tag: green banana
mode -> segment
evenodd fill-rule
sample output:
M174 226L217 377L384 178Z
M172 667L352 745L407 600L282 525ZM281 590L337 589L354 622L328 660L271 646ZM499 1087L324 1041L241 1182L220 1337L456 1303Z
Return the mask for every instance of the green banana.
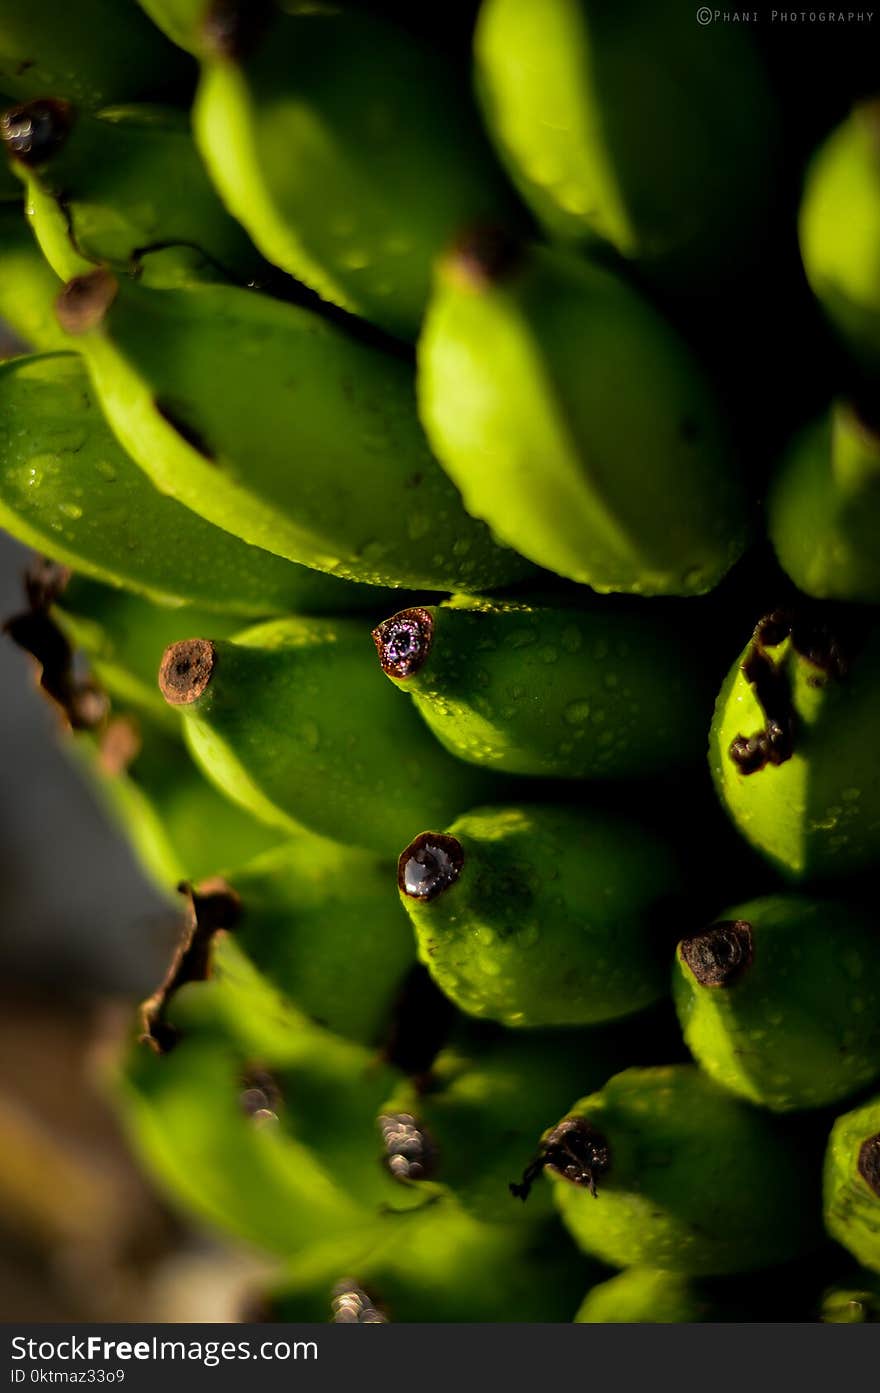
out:
M827 416L810 426L793 443L775 477L768 500L768 530L781 565L801 591L815 598L880 603L880 550L876 544L880 529L880 436L852 405L839 401Z
M295 561L364 582L442 589L456 586L471 591L512 582L529 570L523 559L493 543L483 524L467 519L454 489L430 455L417 420L408 365L363 343L311 311L230 286L200 285L166 290L120 280L101 270L68 283L59 303L59 317L86 357L100 404L121 444L162 490L242 539Z
M834 330L857 362L872 373L880 370L880 148L880 103L869 102L857 108L823 143L808 170L799 220L801 254L807 278Z
M431 1069L429 1087L410 1080L401 1083L384 1107L381 1122L387 1165L395 1179L418 1186L428 1182L447 1187L462 1206L482 1219L509 1222L518 1215L510 1203L509 1184L548 1112L563 1110L573 1093L587 1082L598 1088L619 1066L622 1054L621 1041L608 1031L560 1031L481 1038L471 1030L438 1055ZM544 1220L550 1199L547 1203L533 1216Z
M193 603L208 609L262 616L294 610L316 613L376 608L388 599L389 591L359 585L290 562L245 543L155 489L148 478L120 448L96 405L86 368L78 356L66 354L18 359L0 365L0 524L21 541L106 584L127 587L161 604Z
M843 876L869 866L880 850L880 769L877 758L876 706L880 690L880 631L863 613L825 613L815 608L773 611L756 626L754 636L729 673L718 697L710 737L710 763L718 794L739 831L790 879Z
M651 833L626 819L550 806L479 808L460 817L443 832L422 832L400 855L398 875L399 892L415 926L420 957L443 992L465 1012L513 1026L580 1025L600 1023L636 1012L664 995L667 901L680 890L680 873L671 852Z
M242 906L235 928L236 938L252 962L300 1009L341 1035L372 1044L380 1042L392 1005L416 953L406 917L388 891L389 868L370 853L308 835L301 835L227 876Z
M601 591L691 595L711 590L738 557L748 535L745 496L719 408L698 364L670 326L617 275L565 253L536 247L525 253L494 232L478 232L463 239L441 264L419 347L419 404L428 436L441 462L461 489L468 511L488 521L499 537L542 566Z
M156 674L166 646L185 637L199 627L209 624L214 632L225 637L238 631L242 621L240 615L228 615L190 606L157 606L136 595L77 576L70 580L52 605L51 617L74 648L86 656L92 671L114 701L174 735L180 733L180 716L163 701L156 687Z
M703 709L704 679L691 645L649 616L606 602L581 612L516 601L491 601L457 597L441 606L420 606L400 611L372 631L381 665L394 684L412 695L415 705L439 741L462 760L511 773L567 778L644 777L698 762L704 755Z
M727 1313L718 1299L699 1282L682 1273L644 1267L631 1267L590 1289L575 1316L575 1323L611 1324L616 1323L698 1323L740 1319L738 1313Z
M57 274L65 280L81 272L81 259L127 271L151 246L178 244L187 252L181 273L185 274L193 250L204 253L214 277L249 280L259 276L264 264L237 223L225 212L206 175L193 143L185 113L155 106L110 107L92 115L60 100L41 98L6 110L0 120L0 134L13 167L19 171L33 199L35 232ZM65 239L44 230L47 219L57 220L55 204L63 212Z
M864 1267L880 1274L880 1095L838 1118L832 1129L826 1155L824 1178L824 1205L826 1226L831 1236L844 1246Z
M228 642L194 638L170 646L161 662L160 687L167 702L182 709L189 746L209 777L256 816L284 826L304 826L331 839L391 855L413 826L447 820L486 793L487 777L448 756L415 714L403 705L365 654L370 635L356 621L295 618L258 625Z
M461 226L475 220L519 217L479 125L467 87L443 53L375 15L320 5L305 7L297 14L277 14L258 36L243 47L225 31L209 31L216 6L207 10L200 40L202 72L193 114L196 138L206 164L224 200L267 258L331 301L406 339L416 335L429 294L432 261Z
M41 256L20 203L0 206L0 318L31 348L42 351L69 350L71 341L59 325L55 312L55 300L61 288L59 281Z
M526 1172L519 1192L526 1196L532 1182L543 1169L552 1182L558 1209L573 1238L586 1252L616 1266L650 1266L693 1275L723 1275L768 1266L805 1254L818 1244L820 1236L814 1182L801 1145L773 1121L731 1097L691 1065L628 1069L609 1080L601 1091L578 1101L561 1123L545 1134L539 1155Z
M831 1104L854 1093L880 1076L880 938L874 917L846 904L791 895L773 895L728 909L719 922L679 943L674 978L674 995L685 1041L701 1067L718 1083L754 1103L780 1112Z
M190 65L141 14L132 0L80 0L41 0L39 6L24 4L4 5L0 26L0 89L19 102L49 96L74 101L92 109L121 101L153 97L164 92L185 91Z
M880 1323L880 1280L872 1274L861 1272L852 1274L845 1280L841 1280L823 1293L819 1318L824 1323Z
M612 6L593 0L483 0L475 36L477 88L491 134L510 175L548 233L563 240L602 239L650 276L691 292L695 283L715 283L749 256L766 221L773 190L777 118L767 79L743 25L718 26L709 43L690 11L673 0L625 0ZM737 257L730 255L730 218L735 212Z

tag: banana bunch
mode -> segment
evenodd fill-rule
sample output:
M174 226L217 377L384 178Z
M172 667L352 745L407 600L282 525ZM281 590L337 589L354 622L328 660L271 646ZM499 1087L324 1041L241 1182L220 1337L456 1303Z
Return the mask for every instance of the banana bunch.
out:
M45 0L37 17L0 0L0 317L22 350L0 364L0 526L37 552L8 635L29 653L83 775L179 918L179 940L164 980L142 1004L111 1083L134 1149L179 1209L265 1254L273 1273L261 1303L275 1318L342 1322L874 1320L880 1310L880 717L880 161L876 104L833 89L804 124L796 100L742 25L702 27L673 0L484 0L456 7L223 0ZM756 411L744 363L763 361L770 285L777 340L817 389Z

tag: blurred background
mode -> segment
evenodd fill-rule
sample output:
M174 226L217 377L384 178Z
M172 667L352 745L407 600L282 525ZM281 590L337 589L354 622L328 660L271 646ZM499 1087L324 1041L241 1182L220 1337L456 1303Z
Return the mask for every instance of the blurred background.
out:
M115 1055L130 1036L135 1006L161 981L178 927L176 912L150 886L61 747L61 717L37 689L35 663L4 636L0 644L0 1319L7 1321L236 1320L245 1309L260 1271L256 1261L180 1224L140 1172L114 1117L107 1079ZM22 574L32 554L0 533L0 623L23 608Z

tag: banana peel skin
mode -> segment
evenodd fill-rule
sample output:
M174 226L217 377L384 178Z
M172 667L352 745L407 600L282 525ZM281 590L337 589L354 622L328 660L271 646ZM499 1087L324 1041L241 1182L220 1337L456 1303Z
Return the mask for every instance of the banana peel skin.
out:
M204 284L162 288L120 279L102 268L68 283L58 302L59 319L86 360L99 403L119 441L161 490L247 542L308 566L362 582L424 589L458 587L471 591L507 584L529 573L527 561L494 542L483 524L467 517L455 489L431 455L416 417L411 370L403 360L362 342L310 310L228 285Z
M434 294L419 343L419 408L431 445L462 493L467 510L488 522L498 536L537 564L597 591L653 595L698 595L713 589L744 549L750 526L745 490L721 410L699 366L671 326L617 274L568 252L538 247L523 249L495 230L478 230L464 236L438 267Z

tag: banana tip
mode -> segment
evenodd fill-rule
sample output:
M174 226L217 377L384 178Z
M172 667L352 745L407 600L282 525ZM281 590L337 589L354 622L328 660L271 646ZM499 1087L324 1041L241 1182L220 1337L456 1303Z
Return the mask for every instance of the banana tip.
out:
M65 144L75 119L74 107L64 99L40 98L6 109L0 119L0 136L10 157L26 167L38 167L50 161Z
M188 705L199 699L208 687L212 677L216 661L216 649L210 640L196 638L176 642L166 649L160 665L158 680L163 697L170 705Z
M456 240L445 256L441 267L446 279L459 289L472 292L482 291L504 282L516 274L523 261L523 250L520 241L503 228L495 225L476 225L465 230Z
M431 901L449 888L460 876L464 862L464 852L459 840L448 834L426 832L418 836L401 854L398 864L398 885L401 892L409 898L424 901Z
M417 673L424 665L432 647L434 632L434 618L428 610L417 607L401 611L381 623L371 632L383 671L390 677L403 680Z
M880 1132L864 1140L860 1148L858 1162L858 1169L861 1176L876 1196L880 1199Z
M746 970L753 960L753 944L752 927L747 921L720 921L705 931L685 938L680 945L681 957L699 984L708 987L730 987Z

